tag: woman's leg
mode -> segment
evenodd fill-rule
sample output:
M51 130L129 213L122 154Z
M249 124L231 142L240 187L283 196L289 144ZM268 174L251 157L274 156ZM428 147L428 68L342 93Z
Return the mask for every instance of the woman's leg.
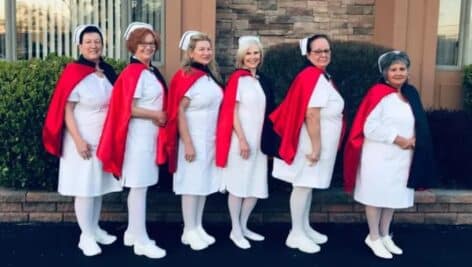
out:
M203 240L198 230L198 216L200 203L199 196L191 195L182 195L182 212L184 224L184 228L183 233L181 240L183 244L189 245L194 250L200 250L206 248L209 244Z
M240 222L243 235L252 240L257 241L261 241L265 239L264 236L263 236L248 229L247 224L250 216L253 210L257 203L258 199L253 197L248 197L243 199L241 213Z
M83 251L84 255L88 256L92 256L101 253L101 250L97 243L96 243L94 231L94 201L93 197L75 197L74 204L75 211L78 224L81 230L80 240L78 246Z
M310 239L306 232L304 228L304 217L306 205L312 190L311 188L303 187L295 187L294 185L290 199L290 210L292 223L292 227L286 241L286 245L292 248L296 248L306 253L315 253L319 251L320 247Z
M381 258L390 259L394 256L386 249L380 237L380 230L379 230L382 211L381 208L365 205L365 209L369 230L369 234L365 239L365 243L370 247L375 255Z
M310 191L306 204L303 217L304 217L304 229L307 234L315 243L319 244L323 244L327 242L328 238L326 235L320 233L311 227L310 222L310 213L312 202L312 197L313 193L311 192Z
M94 234L96 239L98 243L102 244L107 245L111 244L117 240L116 236L108 234L106 231L100 228L99 223L100 215L102 207L102 196L96 196L98 197L94 197L93 212L93 216Z
M146 227L146 205L147 187L140 187L138 188L130 188L128 196L128 227L126 231L127 235L131 235L134 242L143 243L147 243L150 239L147 232Z
M392 237L390 234L390 228L394 212L394 209L388 208L383 208L382 211L380 221L380 234L382 241L384 245L387 249L390 252L394 254L399 255L403 254L403 253L402 249L395 244L392 239Z
M203 227L202 220L203 222L203 217L204 209L206 201L206 196L198 196L198 206L196 222L197 224L197 229L199 234L204 241L210 245L214 243L215 243L215 238L207 233Z
M243 234L240 220L241 214L241 210L243 199L239 197L232 195L230 192L228 195L228 206L230 214L232 225L232 229L230 234L230 238L235 244L237 246L243 249L247 249L250 248L250 243L244 238Z

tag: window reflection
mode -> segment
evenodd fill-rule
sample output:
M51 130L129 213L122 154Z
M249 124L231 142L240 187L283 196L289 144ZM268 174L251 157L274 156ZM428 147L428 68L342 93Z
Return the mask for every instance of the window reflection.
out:
M437 65L458 65L459 53L460 20L461 16L461 8L462 0L441 0L440 3L439 18L438 29L437 52Z

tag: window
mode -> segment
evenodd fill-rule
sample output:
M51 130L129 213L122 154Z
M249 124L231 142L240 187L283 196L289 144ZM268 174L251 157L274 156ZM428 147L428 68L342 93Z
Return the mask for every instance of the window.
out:
M45 58L49 53L77 57L78 50L73 40L73 31L77 25L87 23L97 24L102 30L105 44L103 53L106 57L126 59L128 55L123 38L123 33L130 21L142 21L152 24L157 32L163 36L164 23L164 0L146 0L142 1L130 0L44 0L40 1L34 0L12 0L16 16L15 22L14 40L12 45L15 49L11 58L16 59ZM162 61L162 54L156 54L155 61ZM2 23L0 14L0 42L2 34L1 29ZM7 22L14 20L12 16L6 18Z
M5 2L4 0L0 0L0 59L6 59L6 29L5 10Z
M471 9L472 0L440 0L440 4L438 30L437 51L436 63L440 66L457 68L468 64L472 64L472 29L470 24L472 19L472 7Z

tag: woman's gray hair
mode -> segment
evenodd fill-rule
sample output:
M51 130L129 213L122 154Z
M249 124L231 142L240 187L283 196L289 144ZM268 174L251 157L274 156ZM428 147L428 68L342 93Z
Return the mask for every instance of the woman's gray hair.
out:
M386 78L387 72L390 66L395 63L399 62L404 63L408 70L410 66L410 61L409 57L406 53L406 52L395 50L394 51L390 51L383 54L378 58L378 65L380 73Z
M248 49L253 45L255 45L259 50L261 56L259 66L262 64L263 56L263 48L261 43L258 37L252 36L241 36L238 42L239 43L238 48L235 59L236 59L236 67L239 68L243 68L244 66L244 58Z

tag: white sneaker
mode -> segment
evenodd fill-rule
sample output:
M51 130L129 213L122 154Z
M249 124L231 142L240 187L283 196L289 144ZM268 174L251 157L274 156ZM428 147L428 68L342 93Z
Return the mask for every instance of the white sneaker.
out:
M255 241L261 241L265 240L265 237L259 234L254 232L247 229L248 230L243 231L244 236L249 239Z
M393 241L391 236L390 235L386 235L388 236L381 237L383 244L387 250L393 254L400 255L404 254L403 253L402 249L397 246Z
M374 254L378 257L386 259L391 259L394 257L393 256L386 248L383 244L381 239L379 238L375 240L371 240L369 235L368 235L365 240L365 244L369 247L370 247Z
M190 246L192 250L202 250L208 247L208 243L203 240L197 230L198 229L193 229L195 230L191 230L184 232L181 238L181 242L186 245Z
M142 244L138 242L134 242L134 253L137 255L143 255L149 258L155 259L162 258L166 256L166 251L163 249L157 246L154 241L150 240L146 241L148 242Z
M197 227L197 231L203 241L204 241L209 245L211 245L215 243L215 238L207 233L202 226L198 226L200 227Z
M327 242L328 240L328 239L327 235L321 234L321 233L317 231L312 228L308 228L310 229L306 229L306 232L309 237L310 238L317 244L323 244Z
M123 240L123 244L126 246L133 246L135 243L135 236L127 231L124 232Z
M104 245L109 245L115 242L117 238L116 236L108 234L106 231L100 228L98 228L95 232L95 236L96 242L97 242Z
M290 232L286 240L286 245L291 248L297 249L303 252L312 254L315 253L319 252L321 248L308 237L303 235L295 235Z
M247 241L244 237L236 238L233 234L233 232L231 232L229 237L233 242L236 246L242 249L249 249L251 246L248 240Z
M94 256L99 254L102 252L100 247L98 245L93 236L89 236L84 234L81 234L78 246L82 251L85 256Z

